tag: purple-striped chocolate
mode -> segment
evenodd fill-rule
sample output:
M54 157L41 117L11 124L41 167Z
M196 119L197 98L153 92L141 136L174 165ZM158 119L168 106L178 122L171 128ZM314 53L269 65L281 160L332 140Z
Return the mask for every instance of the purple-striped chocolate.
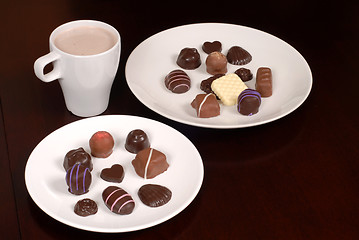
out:
M251 89L247 89L243 90L238 97L238 106L237 104L238 112L243 115L247 115L250 116L257 113L261 104L261 95L258 91Z
M76 195L80 195L88 192L92 181L92 176L90 170L86 167L78 163L77 163L67 170L66 178L66 182L69 188L68 187L69 192Z
M113 212L117 214L124 215L131 214L135 206L135 203L131 196L126 191L119 187L115 186L109 186L103 191L102 196L104 202L107 207Z
M187 92L190 88L191 84L191 81L189 77L183 70L178 69L172 71L166 76L164 81L167 88L174 93L183 93Z

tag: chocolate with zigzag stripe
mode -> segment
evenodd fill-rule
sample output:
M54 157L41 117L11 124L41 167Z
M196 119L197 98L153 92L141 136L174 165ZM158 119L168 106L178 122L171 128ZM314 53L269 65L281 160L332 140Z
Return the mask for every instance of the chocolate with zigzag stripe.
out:
M68 186L68 191L73 194L78 195L84 194L88 192L92 181L92 176L90 172L89 168L77 163L67 170L66 178L66 182Z
M117 214L124 215L126 215L131 214L135 206L135 203L131 195L121 188L116 186L109 186L103 191L102 196L104 202L107 207L113 212Z
M166 76L164 81L167 88L168 89L174 93L184 93L188 91L190 89L191 85L191 81L189 77L183 70L177 69L178 70L174 70L169 73Z

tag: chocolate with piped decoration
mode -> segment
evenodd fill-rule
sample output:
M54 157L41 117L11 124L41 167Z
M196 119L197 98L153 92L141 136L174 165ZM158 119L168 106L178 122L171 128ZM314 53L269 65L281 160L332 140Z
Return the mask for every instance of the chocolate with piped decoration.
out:
M125 149L130 152L133 153L137 154L140 151L146 148L150 147L150 143L149 139L147 135L143 130L139 129L134 129L136 130L132 130L127 136L125 144Z
M141 186L139 190L138 191L138 195L141 201L146 205L150 207L159 207L164 205L169 202L172 196L172 192L166 187L160 185L154 184L148 184Z
M244 68L241 68L237 69L234 73L238 75L244 83L245 82L251 80L253 78L253 74L251 73L250 69Z
M176 69L167 74L164 81L165 83L166 88L173 92L174 93L184 93L188 91L190 89L191 85L191 81L189 77L183 70L177 69Z
M220 77L224 76L224 74L217 74L215 75L210 77L202 81L200 85L200 89L206 93L214 93L211 88L211 85L213 81Z
M68 191L73 194L78 195L84 194L88 192L92 181L92 176L90 171L89 168L88 168L78 163L74 165L69 169L68 170L66 176L66 182L68 186Z
M98 210L98 207L95 201L91 200L93 199L86 198L86 199L79 200L75 205L74 210L75 213L80 216L84 217L96 214Z
M218 74L225 74L227 71L227 60L226 56L219 52L213 52L209 54L206 59L206 70L209 74L213 75Z
M220 115L220 107L215 95L212 93L208 93L210 94L198 94L192 102L191 105L195 109L197 113L197 117L202 118L207 118L214 117Z
M258 113L260 105L261 105L261 96L259 92L253 89L246 89L241 92L241 93L238 98L238 104L237 106L238 112L244 115L250 116L255 114Z
M252 59L252 57L250 53L241 47L237 46L233 46L228 50L227 57L228 62L235 65L244 65L249 63Z
M137 174L141 177L145 179L151 179L164 172L168 169L169 165L167 161L166 156L165 154L155 149L151 148L146 148L137 153L136 157L135 158L132 162L132 164Z
M176 63L181 67L184 69L191 70L198 68L201 64L201 60L200 55L197 50L196 48L185 48L181 50L178 56Z
M255 86L257 91L261 94L261 97L270 97L272 94L272 73L270 68L268 67L261 67L259 68L258 68L256 76L256 82Z
M202 50L206 53L209 54L213 52L221 52L222 50L222 46L221 42L217 41L212 41L214 42L204 42L202 46Z
M111 212L122 215L127 215L132 213L135 206L135 203L133 199L130 194L129 194L123 189L119 187L115 186L109 186L104 190L102 194L102 198L105 204L110 210Z
M91 172L93 168L93 165L91 157L82 147L79 148L71 150L65 155L63 165L66 171L74 165L74 164L79 163L88 168Z
M94 133L90 139L89 142L90 147L92 156L100 158L106 158L112 154L114 145L114 140L111 134L105 131L99 131L95 133Z
M122 183L124 176L124 170L121 164L115 164L111 166L111 168L105 168L101 171L100 176L103 180L110 182Z

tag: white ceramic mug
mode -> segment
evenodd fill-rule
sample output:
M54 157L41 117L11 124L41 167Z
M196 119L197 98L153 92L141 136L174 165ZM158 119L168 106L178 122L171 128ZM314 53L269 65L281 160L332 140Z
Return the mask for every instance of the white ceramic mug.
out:
M45 82L53 81L58 79L62 89L67 109L77 116L86 117L94 116L102 113L107 109L112 85L118 68L121 48L120 37L119 33L114 27L102 22L91 20L80 20L66 23L56 28L51 34L49 39L50 53L47 54L37 59L34 64L35 73L38 78ZM115 42L111 48L100 53L88 55L79 55L73 53L69 53L59 49L55 42L57 36L65 31L71 30L75 31L79 27L101 28L108 31L114 36ZM44 74L44 68L48 63L53 63L53 69L51 72Z

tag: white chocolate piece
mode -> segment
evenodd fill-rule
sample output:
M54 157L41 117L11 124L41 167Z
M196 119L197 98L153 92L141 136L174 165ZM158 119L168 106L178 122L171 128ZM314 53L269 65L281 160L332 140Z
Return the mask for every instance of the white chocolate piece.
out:
M244 90L248 88L240 78L237 74L232 73L221 77L213 81L211 85L211 88L219 98L222 102L225 105L229 106L236 105L239 94Z

